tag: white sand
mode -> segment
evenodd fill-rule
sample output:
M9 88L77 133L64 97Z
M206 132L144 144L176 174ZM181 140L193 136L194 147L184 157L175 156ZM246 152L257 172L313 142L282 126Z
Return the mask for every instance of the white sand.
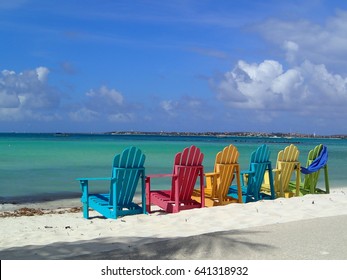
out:
M182 211L176 214L167 214L159 211L149 215L124 216L116 220L102 218L97 212L91 211L89 220L84 219L81 212L77 213L51 214L0 218L0 259L55 259L78 258L87 255L99 257L105 252L124 250L133 246L143 245L170 239L177 239L181 237L196 236L203 234L248 229L261 226L280 224L302 220L347 215L347 188L333 189L329 195L307 195L303 197L280 199L244 204L233 204L217 207ZM127 254L127 258L138 258L132 250L132 255ZM204 256L191 254L191 259L199 258ZM179 254L171 258L180 258ZM116 257L110 253L110 257ZM168 253L163 256L170 256Z

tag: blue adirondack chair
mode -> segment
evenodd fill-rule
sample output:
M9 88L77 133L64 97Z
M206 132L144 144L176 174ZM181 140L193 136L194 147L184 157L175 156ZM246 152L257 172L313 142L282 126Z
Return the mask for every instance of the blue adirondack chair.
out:
M83 215L87 220L89 217L89 208L92 208L107 218L115 219L119 216L146 213L145 190L145 167L144 169L145 156L141 151L141 150L135 147L128 147L120 154L118 154L114 157L111 177L107 178L78 178L82 191L82 195L81 199L83 206ZM99 180L106 180L110 182L110 186L109 193L103 194L91 194L90 195L88 181L97 181ZM141 185L142 199L142 204L141 206L133 202L133 199L138 185Z
M248 202L257 201L263 199L275 199L275 191L273 181L272 168L270 158L270 152L268 146L264 144L259 147L251 154L249 170L241 171L242 197L242 202ZM266 193L261 191L261 187L264 179L264 174L268 174L269 178L270 188L270 193ZM238 199L238 192L236 186L231 186L228 195Z

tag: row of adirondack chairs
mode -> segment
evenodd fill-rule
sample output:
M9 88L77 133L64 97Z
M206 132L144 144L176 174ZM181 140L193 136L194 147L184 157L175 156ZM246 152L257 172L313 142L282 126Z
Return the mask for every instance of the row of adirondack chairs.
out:
M250 202L265 199L273 199L277 197L289 197L302 195L310 193L329 193L329 186L327 160L327 151L325 146L319 145L309 152L306 167L300 167L298 148L294 145L290 145L278 153L276 167L272 168L269 149L267 145L260 145L251 155L249 169L241 172L238 161L239 152L232 143L216 154L213 172L204 173L203 161L204 155L197 146L187 147L174 157L173 171L169 174L145 174L145 156L139 148L130 147L114 157L111 176L107 178L78 178L82 192L81 200L83 208L83 217L89 219L89 208L95 210L105 217L115 219L119 216L138 214L143 214L151 212L151 207L155 205L166 212L176 213L182 210L223 205L235 202L240 203ZM101 180L108 181L110 185L109 193L104 194L96 194L89 191L89 182ZM151 185L152 180L171 176L171 185L168 189L160 190L153 189ZM325 181L325 191L316 187L321 169L324 169ZM134 203L134 197L138 187L141 187L141 203ZM299 178L302 171L305 175L304 181Z

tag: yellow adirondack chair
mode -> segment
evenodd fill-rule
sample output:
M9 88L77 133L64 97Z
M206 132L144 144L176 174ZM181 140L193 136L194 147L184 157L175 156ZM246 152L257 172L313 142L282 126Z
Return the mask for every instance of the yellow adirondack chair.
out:
M327 156L327 150L325 150L326 154L324 163L322 163L323 145L319 144L311 150L309 151L307 160L306 164L306 168L309 168L312 162L314 166L314 161L320 159L317 157L321 156L321 159L317 165L315 166L318 170L314 172L310 172L305 175L303 180L300 184L300 195L310 194L325 193L330 193L328 173ZM324 169L324 173L325 191L317 187L319 177L321 169ZM295 182L290 182L290 187L295 188Z
M231 144L225 147L222 151L218 152L215 159L214 171L209 173L205 173L206 182L206 186L204 190L205 194L205 206L209 207L213 206L229 204L229 203L236 202L242 203L242 192L240 180L240 167L238 161L239 153L236 147ZM229 188L232 184L235 176L238 190L238 199L233 198L228 195ZM193 198L198 200L200 198L200 194L199 190L194 190Z
M278 155L275 169L273 169L274 175L274 184L276 195L276 197L285 197L300 196L300 162L298 161L299 155L299 150L295 145L291 144L284 149L279 152ZM293 176L295 176L294 190L289 188L290 182ZM262 188L265 192L269 188L269 184L265 181ZM266 175L265 178L269 178Z

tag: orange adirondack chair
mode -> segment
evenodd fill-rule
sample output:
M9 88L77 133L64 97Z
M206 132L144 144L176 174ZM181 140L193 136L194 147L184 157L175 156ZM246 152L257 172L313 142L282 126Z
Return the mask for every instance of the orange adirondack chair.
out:
M201 198L205 197L204 196L204 180L203 175L204 171L202 163L204 156L200 149L195 146L186 147L182 152L175 154L173 170L172 174L162 174L146 175L146 207L148 212L151 212L151 204L157 205L166 212L172 213L176 213L182 210L196 208L204 208L204 200L202 199L200 203L192 198L192 194L198 178L200 179ZM151 178L160 178L162 177L172 177L171 190L151 190Z
M208 207L221 205L225 205L233 202L237 202L242 203L242 192L240 180L240 167L238 161L239 153L236 147L231 144L225 147L222 151L218 152L215 160L214 171L205 174L206 181L205 194L205 205ZM229 188L232 184L235 177L236 177L238 196L241 199L236 199L228 195ZM201 195L199 190L194 190L193 198L200 201L200 195Z

